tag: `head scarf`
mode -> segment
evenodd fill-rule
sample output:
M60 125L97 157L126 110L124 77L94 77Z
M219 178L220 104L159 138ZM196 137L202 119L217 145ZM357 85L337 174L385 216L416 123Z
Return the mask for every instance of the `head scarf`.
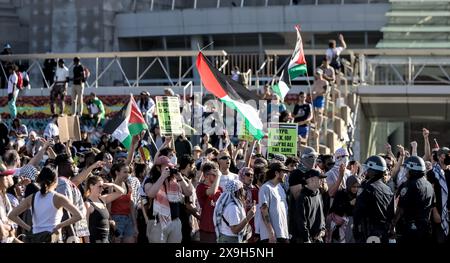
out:
M235 192L244 187L241 181L231 180L226 183L225 190L220 196L216 203L214 211L213 220L215 226L215 230L217 239L219 238L220 234L220 227L223 221L223 214L225 209L229 204L233 204L237 206L239 211L241 211L240 217L245 217L245 211L242 202L235 197ZM238 239L241 244L244 235L245 234L243 229L242 231L238 233Z

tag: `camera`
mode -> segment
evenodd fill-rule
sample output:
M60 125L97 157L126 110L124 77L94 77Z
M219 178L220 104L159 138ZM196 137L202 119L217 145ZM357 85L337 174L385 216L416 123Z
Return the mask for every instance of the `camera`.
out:
M178 169L176 168L171 168L169 169L170 175L174 175L178 173Z

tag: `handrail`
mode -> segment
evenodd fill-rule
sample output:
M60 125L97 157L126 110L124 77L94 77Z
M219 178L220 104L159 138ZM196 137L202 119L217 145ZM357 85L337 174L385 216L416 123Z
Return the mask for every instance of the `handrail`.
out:
M370 55L378 55L383 56L381 55L394 56L445 56L450 55L450 49L389 49L347 49L342 52L343 55L351 54L349 53L352 52L355 54ZM264 51L266 55L291 55L293 50L288 49L269 49ZM325 49L305 49L304 51L305 55L325 55Z
M186 57L197 56L199 51L194 50L184 51L167 51L163 50L161 51L148 51L106 52L77 53L56 53L34 54L20 54L4 55L0 55L0 59L26 60L27 59L55 59L59 58L66 59L77 57L84 58L125 58L148 57ZM206 50L201 52L206 56L227 56L227 52L224 50Z

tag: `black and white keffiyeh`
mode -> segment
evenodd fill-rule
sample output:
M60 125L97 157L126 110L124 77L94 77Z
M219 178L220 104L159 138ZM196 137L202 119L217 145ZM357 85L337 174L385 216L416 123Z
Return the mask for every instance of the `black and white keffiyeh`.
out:
M244 187L243 186L242 182L237 180L231 180L226 183L225 190L220 196L216 203L213 218L217 240L220 235L220 227L223 221L222 220L225 208L230 204L233 203L237 206L239 211L243 211L244 214L240 215L240 217L245 217L245 211L242 202L238 200L235 196L235 192ZM240 233L239 231L238 238L240 244L243 240L244 235L245 233L245 227Z
M441 188L442 211L441 214L441 226L446 236L447 236L449 231L448 216L447 204L448 198L448 189L444 171L443 171L438 163L433 167L433 171L435 175L435 176L438 181Z

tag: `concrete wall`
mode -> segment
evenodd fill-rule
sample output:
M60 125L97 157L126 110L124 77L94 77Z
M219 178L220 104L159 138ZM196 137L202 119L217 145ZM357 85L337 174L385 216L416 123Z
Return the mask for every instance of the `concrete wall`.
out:
M310 5L294 6L254 7L249 8L191 9L168 11L157 11L142 13L130 13L117 15L116 22L118 37L131 37L183 35L194 35L260 32L292 32L294 24L301 24L303 31L308 32L353 31L377 31L386 24L385 14L389 9L389 4L348 4L344 5L332 5L314 6Z

